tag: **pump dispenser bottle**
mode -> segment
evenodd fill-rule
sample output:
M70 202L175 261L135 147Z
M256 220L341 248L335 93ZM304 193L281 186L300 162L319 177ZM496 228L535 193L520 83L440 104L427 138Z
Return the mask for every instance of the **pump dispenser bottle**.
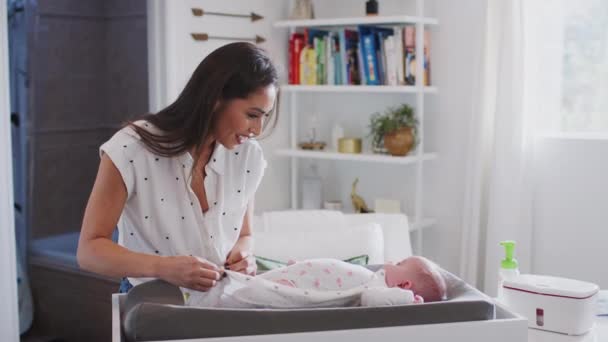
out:
M516 277L520 274L518 267L518 263L514 256L515 241L508 240L500 242L500 245L505 248L505 258L501 262L498 277L498 285L497 298L502 301L503 281L507 279L511 280Z

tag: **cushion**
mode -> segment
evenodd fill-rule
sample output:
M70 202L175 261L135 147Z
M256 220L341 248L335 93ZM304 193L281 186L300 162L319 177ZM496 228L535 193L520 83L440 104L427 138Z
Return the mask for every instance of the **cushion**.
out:
M228 309L183 307L183 297L177 287L158 280L152 281L136 286L127 295L126 304L122 309L122 324L127 341L157 341L173 339L184 339L273 334L369 328L490 320L495 319L495 307L491 299L444 270L448 278L448 301L411 305L313 309ZM374 272L380 266L366 266ZM226 322L239 322L239 324L226 324Z
M368 263L379 264L384 263L384 240L381 227L373 222L351 227L332 227L322 226L310 227L305 231L288 231L258 232L254 234L254 254L269 259L282 261L289 260L298 260L318 258L333 258L343 260L361 255L369 255Z
M371 214L352 214L344 215L346 226L359 225L372 222L379 224L383 230L384 244L384 256L385 262L398 262L412 255L408 217L403 214L392 214L375 213Z
M341 211L323 210L286 210L284 211L272 211L263 213L263 231L267 232L286 231L290 232L295 231L300 232L304 231L315 230L319 227L345 227L345 222L344 215Z

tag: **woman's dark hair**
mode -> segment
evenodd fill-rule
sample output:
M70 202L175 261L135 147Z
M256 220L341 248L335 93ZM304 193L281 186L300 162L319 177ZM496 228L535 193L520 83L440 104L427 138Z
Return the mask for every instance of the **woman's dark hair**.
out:
M198 160L202 146L214 129L217 121L217 113L221 112L221 108L215 108L215 104L238 98L246 98L252 93L262 88L272 85L278 86L278 77L276 69L264 50L250 43L239 42L222 46L211 53L199 64L179 96L172 104L155 114L146 114L138 119L148 121L162 132L157 134L137 125L132 121L126 124L137 132L148 149L161 156L174 156L184 153L195 146L195 160ZM277 103L274 110L274 118L273 129L276 124L278 117ZM266 119L263 130L270 120Z

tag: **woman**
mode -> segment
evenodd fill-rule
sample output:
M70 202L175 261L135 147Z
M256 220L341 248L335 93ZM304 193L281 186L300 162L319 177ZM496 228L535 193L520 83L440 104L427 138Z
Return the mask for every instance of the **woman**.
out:
M254 194L262 178L266 164L260 146L252 138L260 135L274 107L277 91L277 71L263 50L247 43L233 43L215 50L200 63L176 101L156 114L147 114L137 121L129 123L100 148L101 160L99 170L84 216L77 254L79 265L86 270L112 277L122 277L121 293L151 278L159 278L178 286L206 292L219 280L224 268L248 274L255 274L255 260L252 254L251 220ZM118 245L111 240L112 232L117 225L119 232Z

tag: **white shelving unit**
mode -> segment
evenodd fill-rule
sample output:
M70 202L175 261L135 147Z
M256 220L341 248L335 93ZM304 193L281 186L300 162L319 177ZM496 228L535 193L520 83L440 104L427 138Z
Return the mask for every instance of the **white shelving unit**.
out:
M420 16L371 16L367 17L328 18L303 20L288 20L275 22L273 27L282 28L315 27L326 27L364 25L397 25L412 24L437 25L438 23L437 19L433 18L428 18Z
M419 91L416 86L391 86L381 85L377 86L357 85L281 85L281 91L290 93L293 92L321 92L325 93L329 92L350 93L407 93L411 94L416 93ZM423 92L429 94L436 93L437 91L436 87L430 86L423 88Z
M313 159L383 164L388 166L409 167L416 167L416 178L414 212L410 217L411 224L410 231L416 233L416 252L422 254L422 233L425 228L435 225L437 220L423 216L423 188L424 164L437 158L437 154L425 152L424 145L424 96L428 94L432 95L438 93L438 89L433 86L423 86L421 77L416 77L416 85L411 86L319 85L282 85L281 92L288 94L290 117L290 148L276 150L277 155L291 158L291 205L293 209L298 209L298 159ZM376 154L345 154L334 151L310 151L298 149L298 140L297 95L302 93L359 93L376 94L380 93L395 94L408 94L409 99L415 94L415 104L420 125L419 130L419 144L414 154L403 157L398 157ZM423 42L425 26L430 25L438 25L438 20L434 18L424 17L424 0L416 0L416 16L384 16L370 17L328 18L305 20L290 20L274 22L274 28L287 28L291 34L301 27L314 27L319 28L344 27L362 25L385 25L390 26L412 24L416 25L416 42ZM416 56L423 56L423 44L416 44ZM416 75L423 75L423 63L417 63Z
M406 165L436 159L436 153L426 153L419 155L400 157L395 157L387 155L365 153L363 154L352 154L340 153L336 151L311 151L299 149L281 149L274 152L278 155L299 158L332 160L352 161L378 163Z

